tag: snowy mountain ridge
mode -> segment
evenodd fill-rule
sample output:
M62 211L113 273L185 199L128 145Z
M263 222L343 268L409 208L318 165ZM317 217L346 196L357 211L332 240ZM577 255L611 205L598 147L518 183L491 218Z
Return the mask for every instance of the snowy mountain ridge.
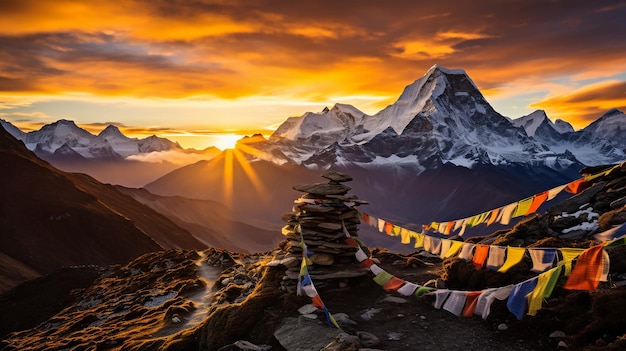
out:
M395 167L410 168L418 173L448 163L470 168L478 164L503 165L513 164L542 165L560 171L574 165L620 162L626 158L626 119L621 111L611 111L587 128L577 132L565 121L551 122L542 110L513 121L494 110L465 71L448 69L435 65L421 77L406 87L396 102L373 115L367 115L352 105L337 104L318 113L309 112L300 117L292 117L283 123L269 139L250 145L265 152L269 159L280 164L288 162L305 165L310 168L327 168L333 165L357 165L363 167Z
M529 137L533 137L537 129L543 123L545 123L559 133L562 134L570 132L575 132L574 128L568 122L558 119L554 123L549 119L544 110L537 110L528 115L524 116L514 119L509 119L515 126L524 128L524 129Z
M56 122L45 125L39 130L26 133L5 120L0 120L0 124L13 136L17 139L23 141L28 149L40 155L52 155L67 158L104 159L123 159L129 156L162 151L180 151L184 150L179 144L163 138L152 136L142 139L125 137L115 125L109 125L96 136L76 125L73 121L62 119Z

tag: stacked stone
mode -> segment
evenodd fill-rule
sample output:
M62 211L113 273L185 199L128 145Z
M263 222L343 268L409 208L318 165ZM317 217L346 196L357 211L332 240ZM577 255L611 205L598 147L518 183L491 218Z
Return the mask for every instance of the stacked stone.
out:
M352 189L342 183L353 180L349 175L333 171L322 174L322 178L329 179L328 183L319 183L293 186L292 188L305 194L295 201L293 212L282 216L287 223L282 231L288 241L282 247L284 253L283 262L292 262L284 265L288 267L283 284L283 288L295 287L300 271L300 265L302 253L301 236L306 244L312 264L308 267L309 274L317 286L332 279L339 279L356 277L365 275L369 271L359 268L359 262L355 259L356 247L345 243L347 237L343 229L344 225L350 236L357 237L360 221L358 211L353 207L368 203L346 193Z

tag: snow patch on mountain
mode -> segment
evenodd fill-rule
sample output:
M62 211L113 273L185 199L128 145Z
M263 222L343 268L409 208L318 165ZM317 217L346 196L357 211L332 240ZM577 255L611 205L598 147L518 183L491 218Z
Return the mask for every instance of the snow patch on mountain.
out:
M582 130L593 135L594 137L610 141L615 147L626 148L626 115L621 111L616 109L612 109L608 111L598 119Z
M25 133L21 130L9 122L3 119L0 119L0 125L10 134L15 138L19 140L22 140Z
M571 133L575 132L574 128L572 126L569 122L559 119L558 119L554 122L553 127L554 129L561 134L567 133Z

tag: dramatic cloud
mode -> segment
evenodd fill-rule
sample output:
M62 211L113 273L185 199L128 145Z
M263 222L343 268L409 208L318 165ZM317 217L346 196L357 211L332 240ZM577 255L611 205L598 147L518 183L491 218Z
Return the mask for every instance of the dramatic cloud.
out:
M557 93L566 94L585 89L586 85L624 79L626 72L626 42L619 33L626 32L626 5L617 1L530 1L432 2L405 0L382 3L374 0L350 1L290 1L266 0L252 1L165 1L134 0L118 2L60 0L56 1L8 0L0 4L0 108L17 108L33 102L58 98L114 98L175 100L183 104L194 98L209 102L227 100L248 108L247 116L251 129L273 124L291 110L284 106L296 104L359 103L359 107L374 112L392 102L406 85L418 78L435 63L447 67L465 69L487 96L507 105L502 93L514 97L512 86L522 94L542 90L544 101L558 99ZM551 111L563 118L587 120L592 112L613 101L614 97L597 96L594 100L597 108L586 106L587 112L580 114L562 104L552 104ZM278 108L261 116L255 106L269 99L277 101ZM206 117L206 126L223 119L219 114ZM346 97L346 101L336 101L336 97ZM184 122L186 116L175 116Z
M536 103L531 106L544 109L548 112L553 111L556 118L563 116L567 116L573 124L582 127L587 125L612 108L617 108L626 112L626 82L622 81L613 81L591 85L566 95L556 96Z

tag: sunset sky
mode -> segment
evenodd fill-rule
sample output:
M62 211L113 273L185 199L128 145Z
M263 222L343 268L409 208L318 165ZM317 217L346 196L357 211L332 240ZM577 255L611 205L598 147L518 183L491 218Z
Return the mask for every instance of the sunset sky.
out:
M153 133L179 142L185 147L202 148L221 144L219 139L259 132L267 135L289 116L297 116L338 102L352 104L371 115L397 99L404 87L423 75L433 64L466 71L497 111L512 119L543 108L551 119L563 118L580 129L611 108L626 109L626 1L378 1L334 1L146 0L113 1L25 0L4 0L0 4L0 117L27 131L65 117L96 134L108 124L116 124L126 135L144 137Z

